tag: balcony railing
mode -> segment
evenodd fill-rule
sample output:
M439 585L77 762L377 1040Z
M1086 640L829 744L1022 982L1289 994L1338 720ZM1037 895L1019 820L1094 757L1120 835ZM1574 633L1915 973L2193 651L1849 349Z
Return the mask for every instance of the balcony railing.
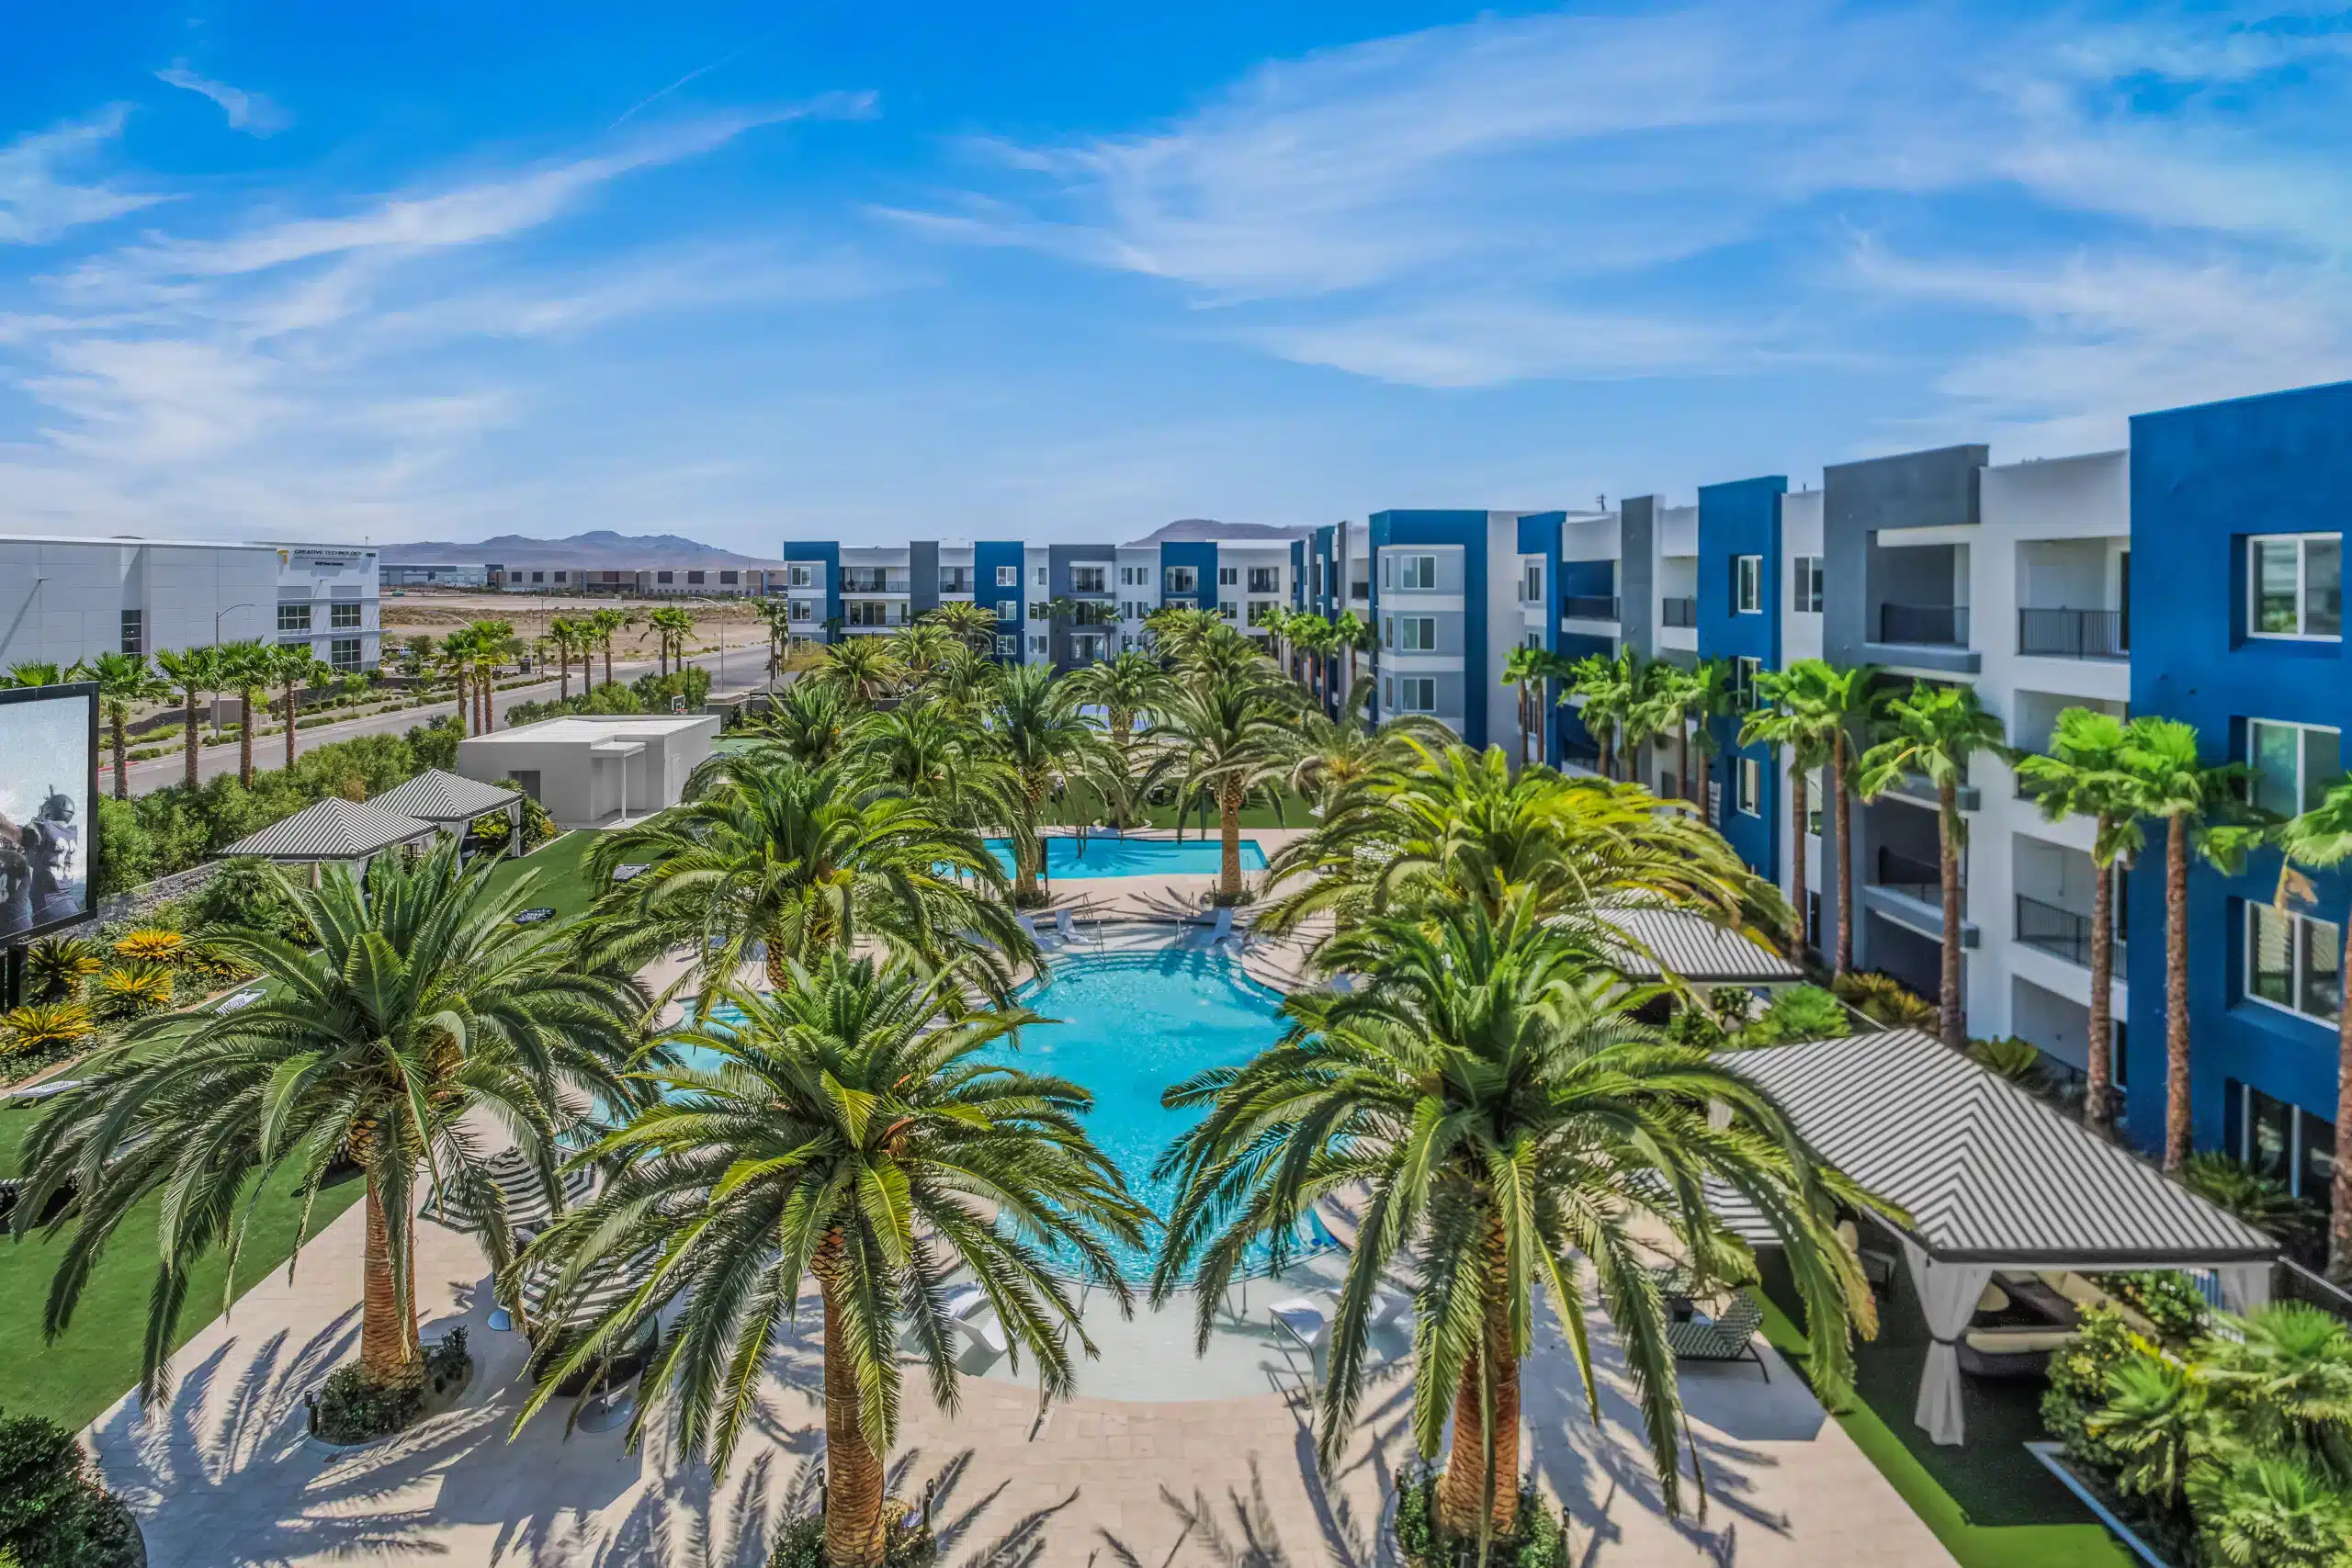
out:
M973 592L972 581L968 574L960 570L952 571L943 570L940 577L939 592L944 594L966 594Z
M2089 968L2093 950L2091 915L2068 909L2023 895L2015 896L2017 941L2085 968ZM2116 978L2125 977L2127 943L2118 938L2111 942L2113 974Z
M2128 628L2120 610L2082 610L2068 608L2019 608L2019 655L2090 660L2120 660L2129 656Z
M873 570L844 568L842 574L842 588L844 592L909 592L909 580L904 572L891 572L877 569Z
M1932 903L1939 902L1941 895L1941 879L1939 866L1881 846L1877 855L1877 874L1872 885Z
M1880 642L1928 646L1967 647L1970 614L1966 606L1946 605L1917 605L1888 603L1880 605Z
M1662 626L1668 628L1695 628L1697 600L1694 596L1666 597L1661 603Z
M1563 597L1563 615L1567 618L1605 620L1616 620L1619 615L1619 600L1612 596L1568 595Z

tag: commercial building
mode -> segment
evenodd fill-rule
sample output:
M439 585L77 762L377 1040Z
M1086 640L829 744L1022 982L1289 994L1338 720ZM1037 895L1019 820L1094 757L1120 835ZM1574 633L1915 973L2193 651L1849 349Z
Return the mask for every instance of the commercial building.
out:
M0 535L0 670L20 662L75 663L111 650L149 654L245 639L306 643L321 660L345 671L375 668L380 652L377 551L363 547Z
M386 562L379 565L379 582L384 589L431 586L468 589L482 589L488 586L490 568L483 564Z
M653 565L616 568L537 565L526 567L491 563L482 568L488 587L503 592L556 596L603 595L629 598L761 597L778 590L777 574L773 568Z

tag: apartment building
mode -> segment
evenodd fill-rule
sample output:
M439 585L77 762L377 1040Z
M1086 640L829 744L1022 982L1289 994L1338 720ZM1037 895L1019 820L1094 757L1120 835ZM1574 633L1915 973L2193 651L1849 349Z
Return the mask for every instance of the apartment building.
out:
M0 671L20 662L53 662L64 667L110 650L148 654L246 639L308 644L320 660L346 672L376 668L380 651L379 568L373 548L260 542L212 542L0 535Z

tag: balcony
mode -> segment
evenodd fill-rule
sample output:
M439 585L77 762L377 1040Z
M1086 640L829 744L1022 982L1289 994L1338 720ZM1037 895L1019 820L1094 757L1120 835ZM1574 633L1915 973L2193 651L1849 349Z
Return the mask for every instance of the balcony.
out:
M1880 642L1936 647L1965 648L1968 644L1969 613L1966 605L1926 605L1889 603L1880 605Z
M842 570L842 591L845 592L866 593L905 593L910 592L910 579L905 571L874 568L843 567Z
M1943 928L1940 877L1938 866L1883 845L1878 850L1873 875L1860 893L1864 907L1896 923L1940 941ZM1979 929L1965 918L1964 888L1961 943L1963 948L1976 948L1980 942Z
M1614 596L1565 595L1562 601L1562 615L1566 619L1614 621L1619 618L1619 600Z
M2129 657L2128 623L2122 611L2020 607L2019 611L2018 654L2025 656L2090 660L2121 660Z
M1661 602L1661 626L1668 628L1696 628L1697 601L1695 596L1666 597Z
M973 581L969 573L960 569L941 569L938 592L944 595L966 595L973 592Z
M1909 856L1882 845L1878 850L1876 874L1871 885L1939 904L1941 897L1940 869L1937 864Z
M2016 896L2016 939L2021 943L2087 969L2092 951L2090 915L2062 908L2022 894ZM2126 978L2126 942L2113 941L2113 978Z

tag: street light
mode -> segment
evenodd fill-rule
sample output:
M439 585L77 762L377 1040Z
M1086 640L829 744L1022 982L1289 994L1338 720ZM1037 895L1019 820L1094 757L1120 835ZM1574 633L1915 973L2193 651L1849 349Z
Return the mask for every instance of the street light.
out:
M214 647L219 647L221 640L221 623L226 615L240 609L257 607L251 602L243 602L216 611ZM215 689L211 706L210 726L216 739L220 731L219 710L219 691Z

